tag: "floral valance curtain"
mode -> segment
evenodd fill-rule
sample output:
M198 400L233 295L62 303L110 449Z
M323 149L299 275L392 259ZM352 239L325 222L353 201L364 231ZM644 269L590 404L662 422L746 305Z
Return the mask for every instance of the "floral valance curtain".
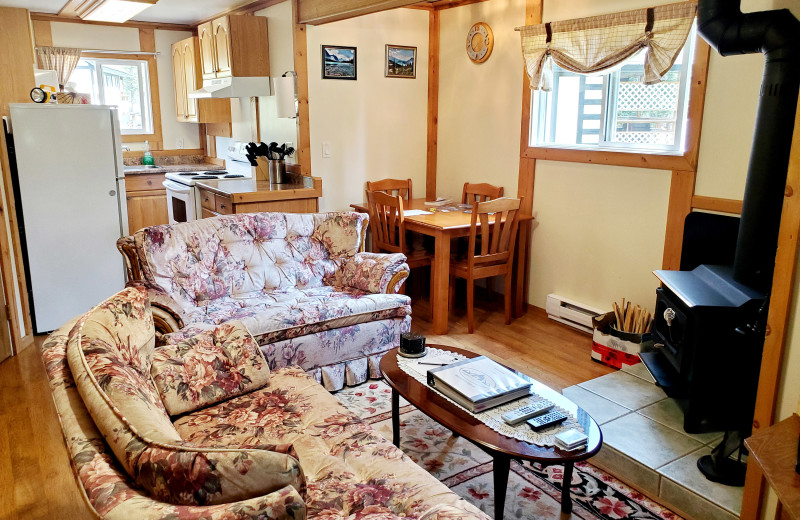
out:
M41 46L43 47L36 47L36 51L39 68L49 70L56 70L58 77L60 90L63 90L65 84L76 67L81 56L81 49L76 48L56 47Z
M606 70L619 64L643 48L647 48L644 63L646 84L658 83L663 75L670 69L681 50L691 29L698 5L694 2L678 3L612 14L521 27L522 50L532 89L550 90L552 82L552 60L564 69L577 73L591 73Z

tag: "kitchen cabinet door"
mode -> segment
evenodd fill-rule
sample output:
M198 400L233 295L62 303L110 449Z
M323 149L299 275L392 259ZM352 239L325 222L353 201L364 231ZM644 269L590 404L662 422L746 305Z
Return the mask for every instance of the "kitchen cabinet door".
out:
M231 76L232 72L231 57L231 48L230 27L228 17L222 17L213 21L214 43L216 54L216 69L217 77L224 77Z
M186 101L187 100L186 93L184 69L184 64L181 41L172 45L172 58L173 76L175 96L175 103L176 117L178 121L185 121L187 112Z
M181 42L185 82L184 84L186 95L186 119L197 122L198 118L198 104L197 99L188 97L188 94L195 91L198 87L196 79L196 71L195 66L196 62L194 38L190 38Z
M169 223L166 192L165 190L154 190L156 191L138 192L128 192L127 197L128 219L129 233L132 234L144 227Z
M203 79L212 79L217 77L217 70L215 53L214 30L213 32L212 22L207 22L198 26L198 36L201 60L201 70Z

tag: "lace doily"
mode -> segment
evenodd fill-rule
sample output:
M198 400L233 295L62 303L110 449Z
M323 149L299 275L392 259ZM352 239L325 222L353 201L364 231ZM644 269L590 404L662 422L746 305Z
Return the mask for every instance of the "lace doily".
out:
M566 410L557 406L551 411L559 411L569 417L558 426L550 428L542 432L536 432L525 422L515 426L509 426L501 417L507 412L545 399L541 396L532 393L529 397L519 399L476 413L471 412L437 390L437 393L462 410L478 419L491 429L503 435L540 446L555 446L554 435L572 428L585 432L576 418ZM451 351L428 347L428 354L421 358L408 358L398 355L397 360L399 368L419 382L427 386L427 371L437 366L425 363L433 360L456 361L467 359L467 357Z

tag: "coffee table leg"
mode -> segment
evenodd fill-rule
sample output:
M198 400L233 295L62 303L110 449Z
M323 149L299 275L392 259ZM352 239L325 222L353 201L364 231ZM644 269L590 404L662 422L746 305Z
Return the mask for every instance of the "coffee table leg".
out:
M510 457L501 453L495 453L493 463L494 490L495 496L495 520L502 520L503 518L509 473L510 465Z
M561 510L564 513L571 513L572 509L572 503L570 491L574 462L565 462L564 467L562 485Z
M392 413L392 422L393 442L395 446L399 448L400 442L399 405L399 393L394 389L392 389L391 399Z

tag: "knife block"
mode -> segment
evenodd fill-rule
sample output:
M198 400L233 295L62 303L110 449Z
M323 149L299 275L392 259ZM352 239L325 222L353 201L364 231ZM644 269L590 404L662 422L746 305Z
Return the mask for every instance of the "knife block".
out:
M264 157L256 157L257 165L255 168L255 176L256 180L269 182L269 161Z

